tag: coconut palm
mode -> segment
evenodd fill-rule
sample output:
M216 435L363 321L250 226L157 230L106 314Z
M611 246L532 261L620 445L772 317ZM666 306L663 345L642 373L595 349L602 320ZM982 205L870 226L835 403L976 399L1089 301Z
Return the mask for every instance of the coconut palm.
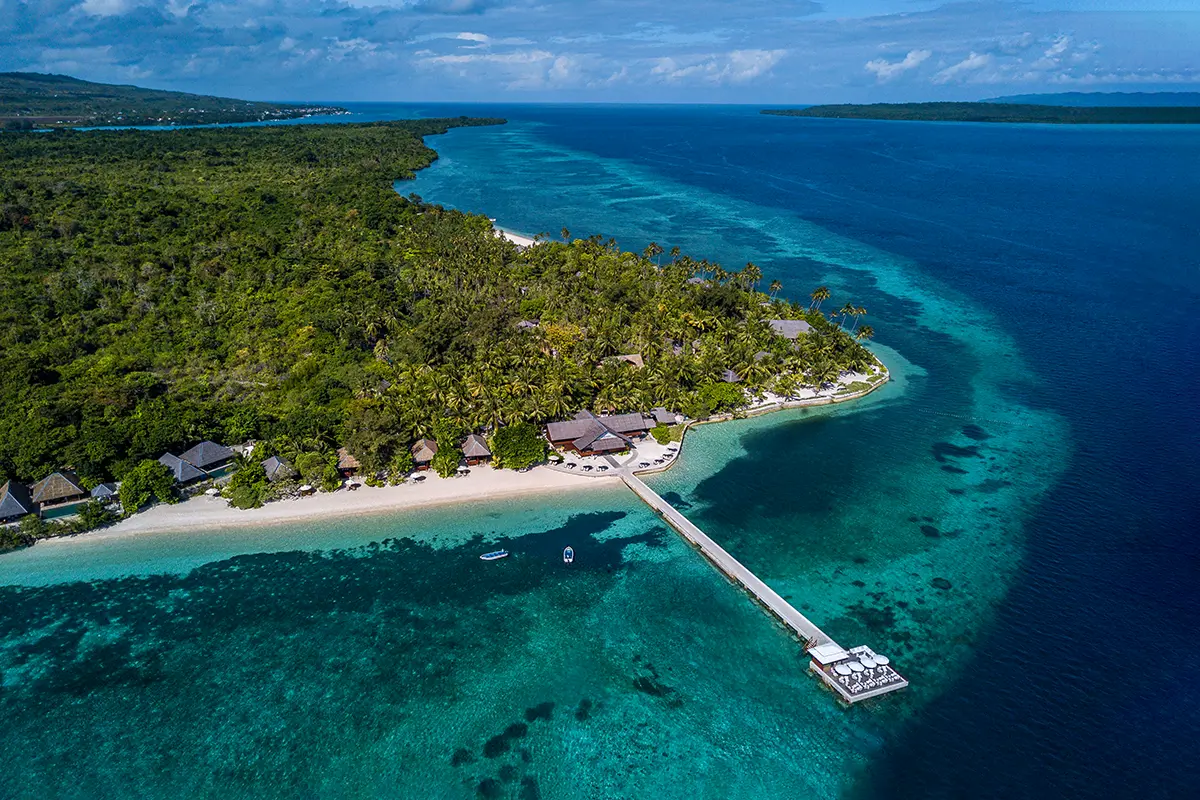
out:
M769 287L770 291L770 298L773 300L783 287L782 283L776 279L771 282Z
M855 333L855 338L860 341L872 338L874 334L872 326L868 325L863 325L857 329Z
M842 320L839 324L839 328L841 328L847 316L854 316L857 312L856 307L850 303L846 303L838 312L842 318Z
M810 305L810 310L819 310L821 303L830 297L830 292L828 288L824 286L818 286L810 295L812 302Z

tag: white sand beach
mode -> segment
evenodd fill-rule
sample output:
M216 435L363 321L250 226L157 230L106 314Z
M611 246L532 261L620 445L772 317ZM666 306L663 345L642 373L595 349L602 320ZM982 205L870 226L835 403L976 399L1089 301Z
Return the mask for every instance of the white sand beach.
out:
M499 227L494 228L500 236L521 247L533 246L536 242L533 238L512 232Z
M157 505L105 529L79 535L91 539L171 531L245 527L407 510L443 504L499 499L528 494L553 493L571 489L611 487L617 484L617 477L585 479L543 467L520 472L480 466L472 468L470 474L444 479L431 472L423 472L424 481L379 488L361 486L355 491L342 489L332 493L322 492L303 498L273 502L257 509L242 510L229 506L226 500L202 495L174 505ZM40 541L38 547L61 546L79 538L75 536Z

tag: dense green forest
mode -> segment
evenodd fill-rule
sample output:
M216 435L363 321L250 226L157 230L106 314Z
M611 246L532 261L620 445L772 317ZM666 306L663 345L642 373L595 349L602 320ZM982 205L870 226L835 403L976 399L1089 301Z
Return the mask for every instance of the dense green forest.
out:
M28 482L67 466L91 481L123 477L141 461L209 438L231 444L255 437L297 462L325 458L342 443L371 470L395 463L418 435L449 442L468 430L561 418L585 407L600 411L643 410L658 404L699 414L723 403L723 371L735 369L747 386L793 390L798 383L833 381L841 369L867 366L873 359L854 337L816 311L755 290L763 275L753 264L735 272L653 246L639 255L594 238L541 243L524 251L493 234L490 221L400 196L391 186L437 157L419 138L454 126L503 122L463 118L354 125L0 134L0 475ZM770 331L768 318L804 318L816 327L797 346ZM642 353L644 368L609 358ZM847 320L863 311L847 304Z
M269 103L89 82L62 75L14 72L0 74L0 127L11 129L27 129L35 127L228 123L297 118L318 113L338 113L345 110L335 107Z
M887 120L1078 124L1200 124L1200 107L1144 107L1124 106L1104 107L1062 106L989 102L929 102L918 103L847 105L821 105L798 109L768 109L760 112L769 115L806 117Z

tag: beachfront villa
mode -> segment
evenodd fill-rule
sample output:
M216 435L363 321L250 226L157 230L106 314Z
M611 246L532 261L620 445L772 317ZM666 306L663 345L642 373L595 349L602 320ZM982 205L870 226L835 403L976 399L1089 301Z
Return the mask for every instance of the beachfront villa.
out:
M64 470L52 474L30 486L30 495L32 502L38 506L40 514L44 515L48 512L53 516L59 516L68 511L72 512L78 504L90 499L90 493L84 488L75 472Z
M105 505L117 502L118 498L119 483L100 483L90 491L91 498Z
M232 464L235 454L231 448L205 440L181 454L179 458L206 472L210 478L217 478L222 477L232 471Z
M298 473L289 462L277 456L273 456L262 461L261 465L264 469L268 482L273 483L282 480L288 480L297 477Z
M468 466L475 466L490 461L492 454L483 437L478 434L471 433L466 439L461 448Z
M170 471L177 485L184 486L206 478L204 471L187 461L170 453L165 453L157 459L159 463L167 467Z
M340 447L337 452L337 469L343 478L348 478L356 474L361 465L359 461L344 447Z
M22 484L9 480L0 487L0 524L13 522L29 514L33 513L36 507L33 502L26 487Z
M421 438L411 448L415 469L419 471L428 470L438 449L437 442L427 438Z
M581 411L570 421L549 423L546 427L547 437L553 446L584 455L609 454L624 451L631 447L635 439L644 438L655 424L654 420L640 413L598 416L589 411Z

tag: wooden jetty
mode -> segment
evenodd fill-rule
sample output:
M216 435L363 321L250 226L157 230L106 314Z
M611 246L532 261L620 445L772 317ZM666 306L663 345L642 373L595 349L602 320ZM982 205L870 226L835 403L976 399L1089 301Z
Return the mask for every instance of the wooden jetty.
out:
M890 659L878 655L865 645L846 651L815 624L795 608L629 470L625 469L620 472L623 482L726 576L747 591L755 600L801 639L812 659L808 668L848 704L906 687L909 683L890 666Z

